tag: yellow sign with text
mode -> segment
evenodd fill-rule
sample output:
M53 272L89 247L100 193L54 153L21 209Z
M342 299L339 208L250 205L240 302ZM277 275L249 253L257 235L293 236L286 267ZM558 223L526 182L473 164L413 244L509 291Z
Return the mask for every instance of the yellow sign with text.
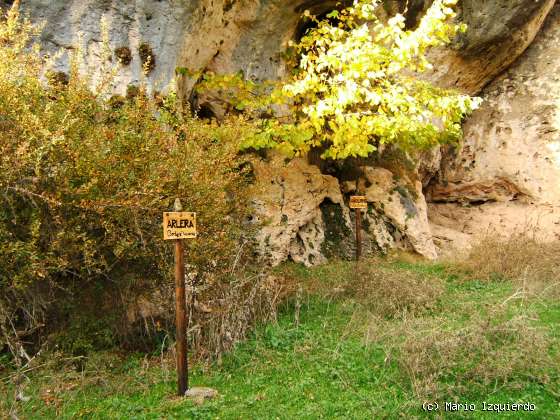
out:
M367 209L368 204L365 196L351 196L350 201L350 208L353 209Z
M196 238L197 234L196 223L196 213L190 212L163 212L163 226L164 240L170 240L183 239Z

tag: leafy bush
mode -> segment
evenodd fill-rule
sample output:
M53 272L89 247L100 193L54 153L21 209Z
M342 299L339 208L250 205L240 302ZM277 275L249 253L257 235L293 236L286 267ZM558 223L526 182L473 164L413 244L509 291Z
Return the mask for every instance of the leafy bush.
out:
M29 22L19 18L17 7L13 7L0 23L0 326L14 354L22 355L21 340L49 322L48 314L58 306L57 300L63 293L67 298L85 290L99 297L109 288L128 290L131 282L137 291L171 281L172 246L162 240L162 212L170 209L175 197L181 198L185 210L198 212L199 238L186 243L187 262L202 276L210 272L216 277L228 272L243 234L240 223L245 213L248 167L238 154L239 144L251 128L241 118L233 118L222 123L203 122L180 110L173 93L156 103L143 89L131 100L104 100L104 91L91 91L77 72L79 57L75 57L67 83L46 83L43 77L48 64L33 41L37 31ZM251 245L245 247L242 256L250 253Z

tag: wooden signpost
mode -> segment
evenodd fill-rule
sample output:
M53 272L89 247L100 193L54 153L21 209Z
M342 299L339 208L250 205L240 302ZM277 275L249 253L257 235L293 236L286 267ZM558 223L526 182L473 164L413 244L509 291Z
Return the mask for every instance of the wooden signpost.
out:
M182 212L167 212L163 213L164 240L178 240L183 239L196 238L196 213L188 212Z
M361 242L361 209L367 209L367 201L365 196L351 196L350 201L350 208L355 210L356 214L355 216L356 224L355 228L356 232L356 261L360 260L362 243Z
M185 285L185 271L184 260L183 239L188 238L196 238L196 213L186 212L182 212L182 206L180 200L176 199L174 205L174 212L167 212L163 213L163 230L164 240L175 240L175 275L176 297L176 348L177 358L178 396L184 396L189 387L188 382L187 338L186 331L187 327L186 310Z

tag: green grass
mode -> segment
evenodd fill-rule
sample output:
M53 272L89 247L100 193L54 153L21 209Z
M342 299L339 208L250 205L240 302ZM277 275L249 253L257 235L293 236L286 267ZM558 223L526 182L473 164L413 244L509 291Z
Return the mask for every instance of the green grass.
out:
M294 302L290 302L283 307L276 323L261 326L232 352L210 365L197 364L191 373L191 385L208 386L218 389L220 396L201 405L175 397L175 377L172 364L156 356L130 355L120 356L114 353L96 353L77 369L73 369L72 361L56 363L29 373L31 380L22 390L29 401L16 403L19 418L135 418L310 419L324 418L335 419L452 417L461 418L498 418L496 413L481 411L483 402L494 403L530 402L536 406L535 412L500 412L500 418L557 418L560 414L560 402L558 384L558 366L547 366L548 382L524 376L522 371L510 373L506 382L493 384L478 383L475 377L455 383L453 378L466 371L470 357L458 358L451 369L435 382L444 388L449 377L453 387L440 399L426 400L440 403L440 411L428 413L422 409L423 397L415 392L410 375L403 367L399 347L409 330L403 328L409 321L432 327L442 320L450 330L465 328L478 316L492 316L494 307L504 308L504 320L527 315L530 328L539 327L546 331L548 351L555 358L560 337L560 302L553 300L507 300L516 290L511 282L462 281L457 275L448 275L442 265L390 263L390 269L417 275L428 275L444 278L445 290L434 307L410 320L399 317L381 316L351 297L326 297L320 293L305 295L297 325ZM314 269L291 268L304 283L319 279L330 287L354 272L353 263L334 263ZM453 394L458 402L477 404L477 412L445 413L442 408L443 401L453 401ZM5 387L6 401L0 407L8 411L13 400L13 384ZM371 330L377 335L367 339L364 332L372 322L378 322Z

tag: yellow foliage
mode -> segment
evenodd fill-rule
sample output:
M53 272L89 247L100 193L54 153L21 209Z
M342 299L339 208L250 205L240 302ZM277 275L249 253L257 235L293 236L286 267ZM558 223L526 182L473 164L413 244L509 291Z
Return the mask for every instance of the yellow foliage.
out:
M356 0L352 7L330 13L327 20L319 21L307 11L304 16L314 21L318 27L307 32L298 44L294 46L299 62L292 79L269 88L264 95L258 95L255 83L238 78L232 91L241 94L242 108L258 120L261 111L272 104L290 107L291 117L275 123L261 120L261 132L245 141L243 147L257 149L271 147L279 148L291 155L304 154L312 147L322 146L325 150L323 158L338 159L370 155L380 144L393 143L403 149L430 147L440 143L456 141L462 136L460 123L462 118L478 106L480 100L451 90L440 89L418 79L415 75L431 67L426 55L429 49L450 43L458 31L465 31L464 25L453 23L455 0L435 0L415 30L406 30L404 17L398 14L384 23L375 16L378 0ZM244 83L249 83L249 87L242 88ZM252 99L248 92L260 100Z

